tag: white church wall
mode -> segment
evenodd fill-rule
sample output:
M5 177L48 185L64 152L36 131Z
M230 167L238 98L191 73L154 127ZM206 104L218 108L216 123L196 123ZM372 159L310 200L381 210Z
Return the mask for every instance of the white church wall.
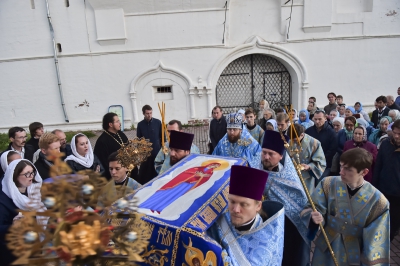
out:
M154 87L160 85L174 85L173 100L167 98L167 120L180 119L185 124L189 120L209 118L212 106L216 104L215 86L219 74L213 73L224 59L227 66L234 57L229 55L239 47L247 46L240 50L240 54L261 53L276 57L286 66L292 77L292 102L296 108L304 107L309 96L315 96L320 107L326 104L326 94L331 91L344 96L345 103L350 104L360 100L364 105L372 105L375 98L380 95L395 94L398 85L400 21L398 16L400 3L393 1L372 1L359 6L354 1L347 11L344 2L337 0L325 1L332 4L331 30L319 32L305 32L304 27L305 5L314 1L294 0L291 25L288 40L286 35L291 4L284 5L285 1L229 1L225 11L225 1L184 2L180 1L161 2L151 8L142 2L140 7L125 1L122 7L116 2L108 0L70 0L70 6L66 7L63 1L49 0L57 43L62 45L59 60L66 109L70 123L65 123L58 90L51 40L44 1L36 1L34 10L28 1L1 0L0 5L0 64L0 132L6 132L10 126L26 126L32 121L43 121L48 130L55 128L72 129L100 129L102 117L110 105L120 104L124 107L126 128L142 119L141 108L144 104L152 105L155 117L159 117L157 99L154 95ZM109 8L123 8L126 39L124 44L99 43L98 39L95 10L105 9L108 2L116 5ZM137 86L136 101L137 107L133 110L132 83L139 74L155 67L159 63L185 76L188 83L176 75L157 72L148 80L144 80ZM297 58L292 60L290 55L284 55L273 47L281 47ZM299 66L299 61L307 73L306 81ZM225 36L222 31L226 12L226 19ZM105 38L112 38L106 31ZM259 42L251 43L256 37Z

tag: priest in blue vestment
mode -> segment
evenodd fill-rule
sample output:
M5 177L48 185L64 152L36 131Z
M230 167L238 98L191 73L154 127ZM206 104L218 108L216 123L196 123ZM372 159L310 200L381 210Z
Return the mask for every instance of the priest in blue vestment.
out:
M313 201L317 210L313 212L309 204L302 214L305 224L309 226L309 238L314 238L318 229L318 224L322 223L337 261L339 266L352 265L390 265L390 225L389 202L381 192L364 179L370 168L373 161L372 155L364 149L351 149L342 154L340 158L340 176L328 176L319 183L312 195ZM322 234L318 234L314 242L316 246L313 256L312 265L335 266L334 261Z
M230 183L228 199L228 212L225 212L209 229L207 233L222 246L224 256L224 265L241 266L252 266L281 265L283 249L284 209L281 203L273 201L266 201L262 202L263 191L268 178L268 173L260 170L244 166L233 165L231 169Z
M261 152L261 148L257 140L255 140L247 130L243 129L244 116L240 113L232 113L227 116L227 134L219 141L212 154L214 155L237 158L241 158L247 161L250 167L254 168L258 168L260 159Z
M261 169L265 170L270 175L264 190L264 195L266 199L277 201L283 204L285 209L285 224L284 247L282 265L286 266L304 266L308 264L310 260L310 241L307 237L308 230L306 225L302 222L300 214L307 203L307 198L299 178L292 162L285 150L284 144L280 132L266 130L262 147ZM286 134L285 137L288 141Z

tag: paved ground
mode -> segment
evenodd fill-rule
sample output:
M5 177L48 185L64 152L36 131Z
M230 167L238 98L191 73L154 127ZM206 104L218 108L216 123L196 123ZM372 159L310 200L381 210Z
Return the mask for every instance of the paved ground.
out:
M198 146L200 150L203 154L207 152L208 148L207 146L208 136L208 126L200 126L198 127L194 127L184 128L184 131L192 133L195 135L194 144ZM391 246L391 256L390 265L396 266L400 266L400 235L396 235L398 236L392 241ZM133 139L136 135L136 130L131 130L129 131L124 131L128 138L129 139ZM90 138L90 141L93 147L98 137L103 131L97 131L95 137Z

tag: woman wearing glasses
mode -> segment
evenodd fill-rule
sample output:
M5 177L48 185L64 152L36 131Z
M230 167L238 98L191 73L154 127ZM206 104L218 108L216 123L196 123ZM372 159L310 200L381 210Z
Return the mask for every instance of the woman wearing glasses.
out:
M91 144L85 134L79 133L72 138L71 143L72 155L69 155L65 160L74 172L77 172L83 170L92 170L101 174L105 171L100 161L97 156L93 152Z
M12 261L16 259L7 248L7 243L5 238L10 226L14 223L18 223L20 218L22 218L22 214L16 210L19 209L28 211L34 208L41 211L47 210L41 202L41 198L40 189L42 184L42 180L35 167L30 161L22 159L18 159L11 162L8 166L1 184L0 197L0 260L2 265L9 265ZM32 206L32 202L39 202L37 206ZM39 220L41 217L37 217Z

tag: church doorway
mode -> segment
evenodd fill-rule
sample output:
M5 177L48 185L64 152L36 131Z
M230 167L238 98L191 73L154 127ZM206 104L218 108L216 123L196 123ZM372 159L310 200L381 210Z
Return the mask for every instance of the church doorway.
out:
M272 109L276 109L290 104L292 99L291 82L291 77L287 69L283 64L273 57L261 54L251 54L239 58L231 62L224 70L219 77L216 88L216 103L223 108L225 114L237 111L239 109L245 109L252 106L258 112L259 110L258 105L261 99L266 99L269 103Z

